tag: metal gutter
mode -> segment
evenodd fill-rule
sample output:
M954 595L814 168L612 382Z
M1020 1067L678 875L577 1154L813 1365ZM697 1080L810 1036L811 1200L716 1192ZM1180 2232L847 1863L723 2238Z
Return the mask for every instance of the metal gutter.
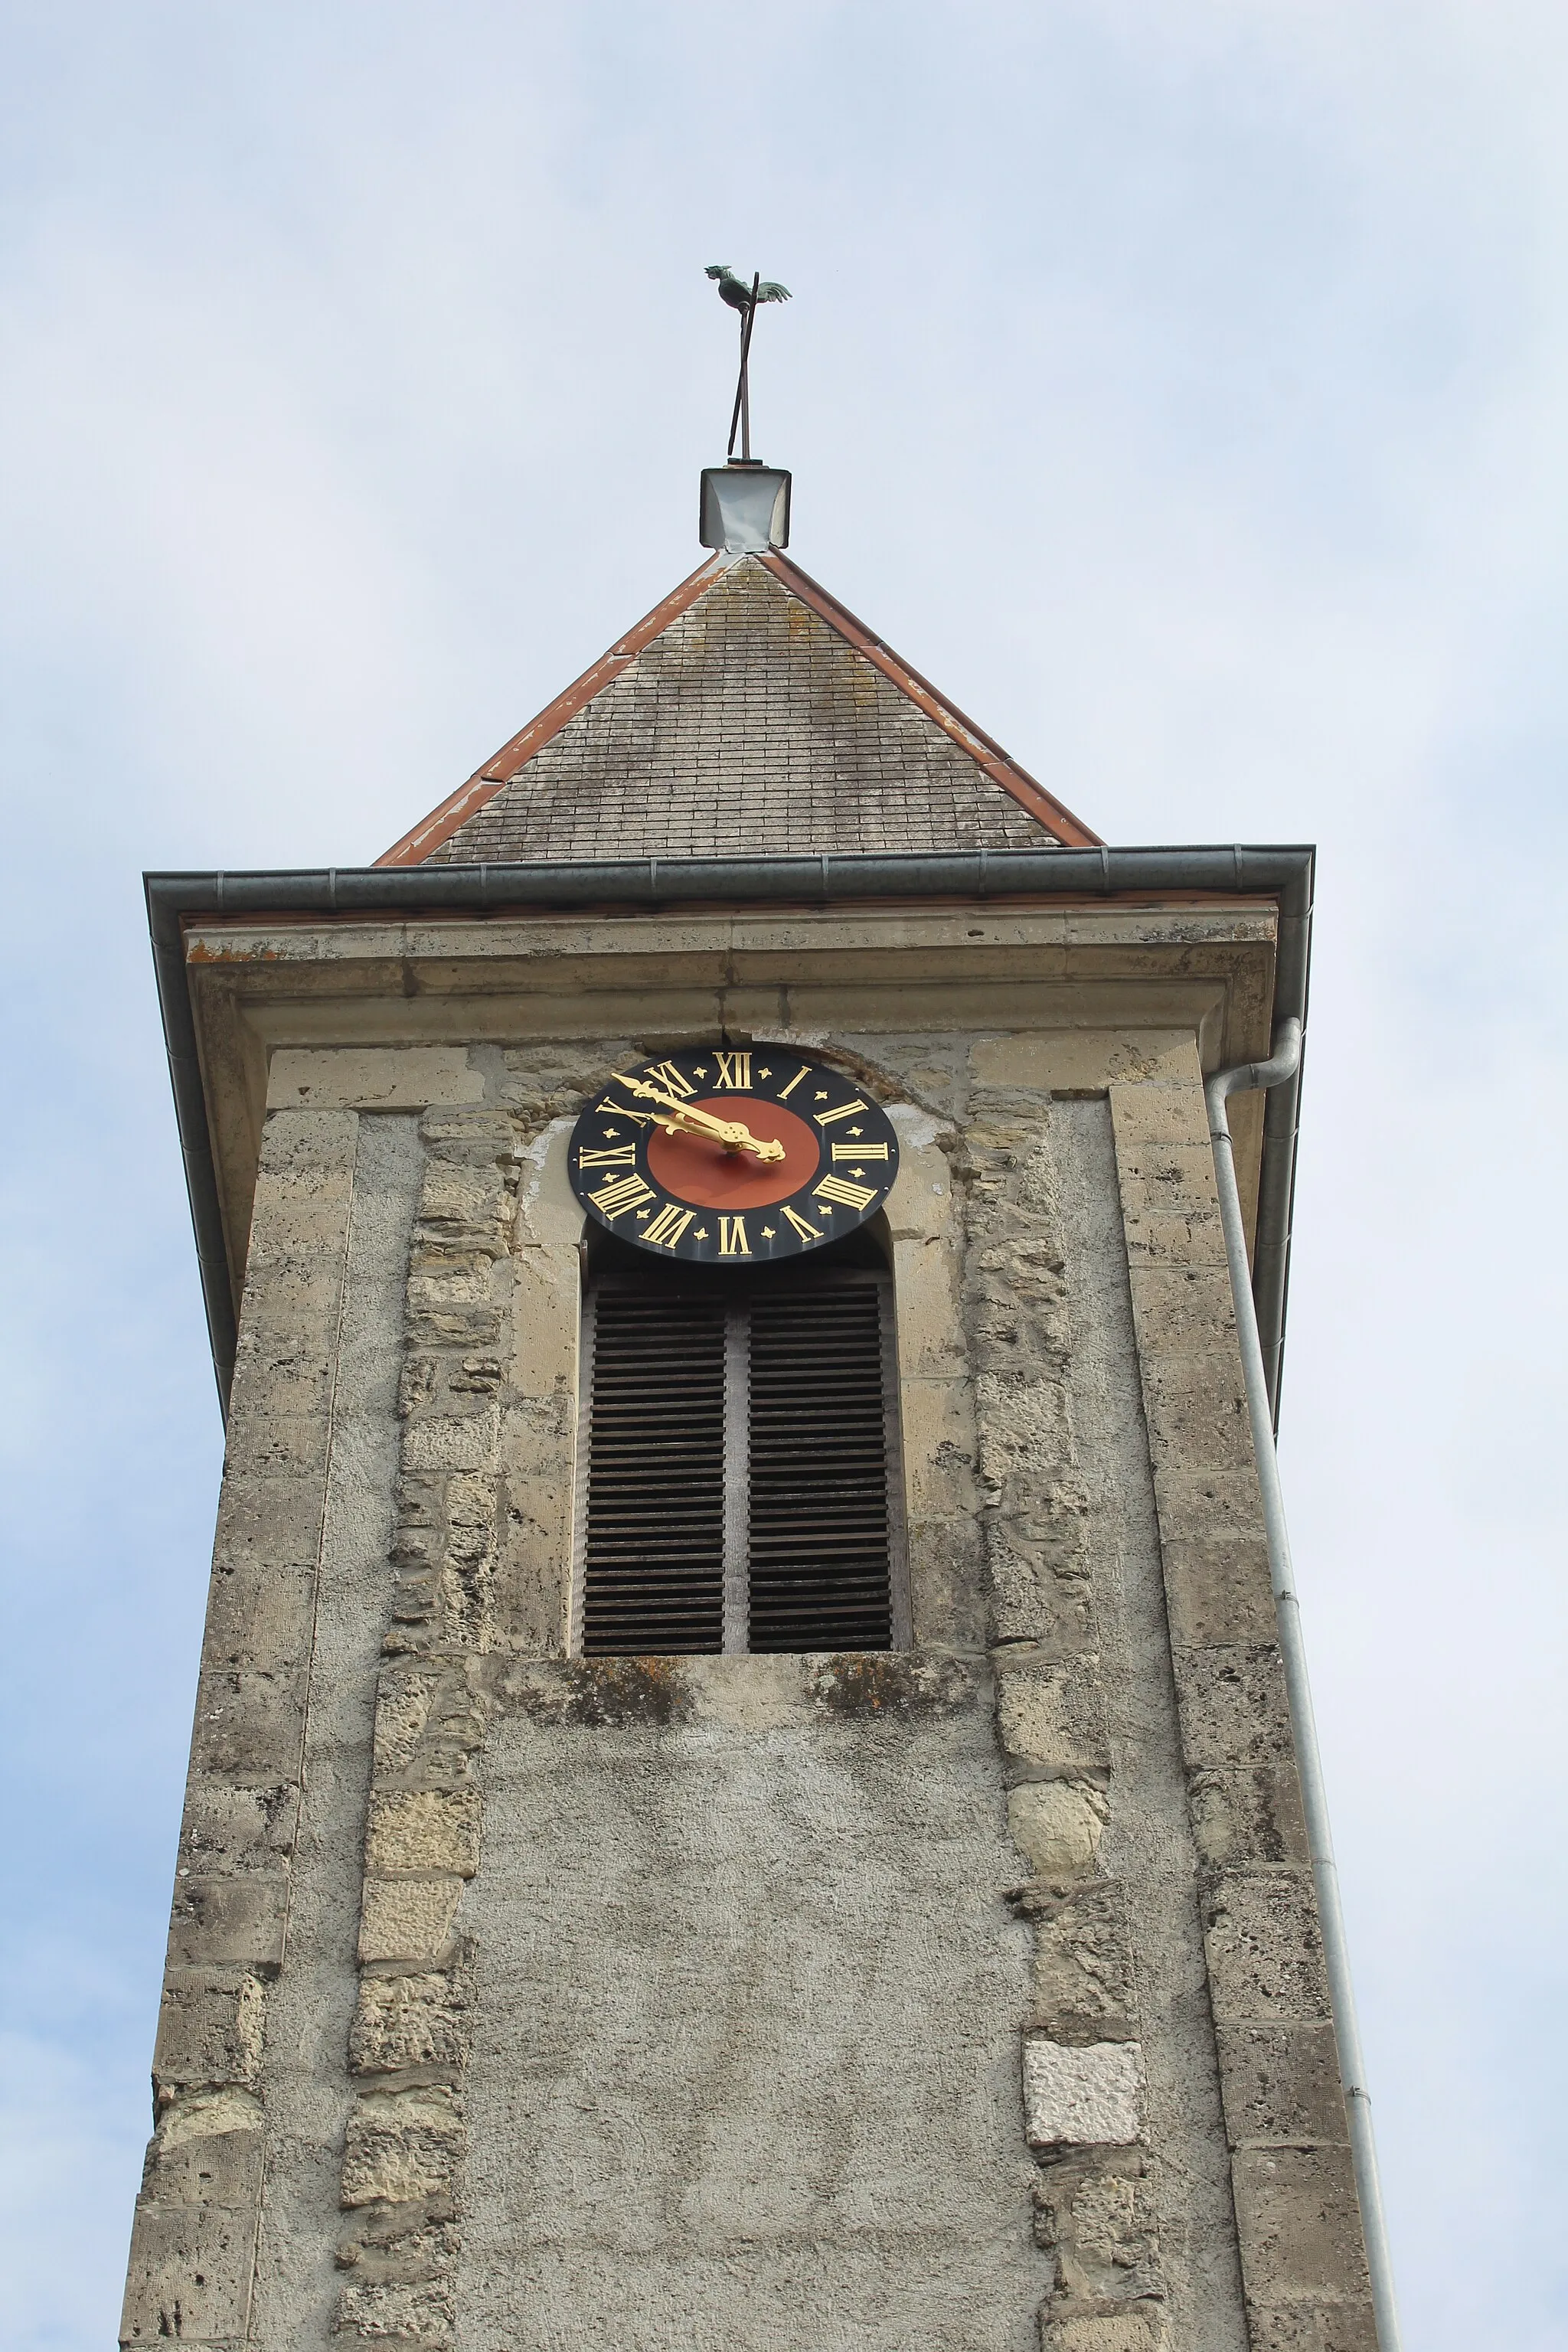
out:
M1273 1022L1305 1018L1315 852L1308 846L1129 848L1092 847L900 855L650 859L510 865L428 865L258 873L161 873L143 876L154 963L216 1371L225 1408L235 1359L236 1321L184 950L184 919L300 914L393 918L588 908L612 910L686 905L831 904L883 899L1133 897L1173 893L1275 898L1280 909ZM1288 1278L1300 1072L1269 1095L1266 1118L1253 1286L1272 1412L1277 1422Z

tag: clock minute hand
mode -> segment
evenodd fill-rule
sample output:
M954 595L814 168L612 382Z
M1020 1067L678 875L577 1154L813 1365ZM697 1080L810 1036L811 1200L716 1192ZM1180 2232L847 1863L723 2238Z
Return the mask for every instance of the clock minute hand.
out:
M689 1131L710 1136L730 1149L745 1149L765 1162L784 1158L783 1143L754 1139L741 1122L721 1119L681 1101L648 1083L616 1073L616 1079L640 1098L658 1103L669 1118Z

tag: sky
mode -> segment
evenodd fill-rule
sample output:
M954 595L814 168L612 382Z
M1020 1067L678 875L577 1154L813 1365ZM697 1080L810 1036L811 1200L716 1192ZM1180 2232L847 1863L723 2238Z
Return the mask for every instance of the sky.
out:
M1281 1447L1410 2352L1542 2352L1568 2342L1565 1635L1559 1518L1564 1281L1549 1220L1562 1193L1568 1071L1559 893L1568 736L1568 12L1538 0L1082 0L691 5L5 0L0 16L0 759L5 809L0 1486L9 1660L0 1937L0 2256L8 2346L79 2352L112 2341L135 2182L222 1444L146 942L140 870L368 864L692 567L699 467L723 457L735 336L703 265L780 278L795 297L758 321L753 446L795 472L793 553L1112 843L1316 842L1321 855Z

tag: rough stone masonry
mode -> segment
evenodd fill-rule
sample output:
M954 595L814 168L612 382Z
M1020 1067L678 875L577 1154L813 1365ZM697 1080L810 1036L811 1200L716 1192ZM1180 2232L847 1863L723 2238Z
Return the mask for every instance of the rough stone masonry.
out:
M674 1007L627 1030L391 1049L295 1049L261 1132L211 1600L122 2340L226 2347L615 2347L662 2352L1372 2352L1371 2319L1192 1032L1101 1045L929 1017L915 1032L752 1026L850 1068L899 1121L903 1160L884 1236L894 1270L913 1646L881 1655L594 1661L569 1656L582 1228L563 1177L566 1127L604 1070L684 1032Z

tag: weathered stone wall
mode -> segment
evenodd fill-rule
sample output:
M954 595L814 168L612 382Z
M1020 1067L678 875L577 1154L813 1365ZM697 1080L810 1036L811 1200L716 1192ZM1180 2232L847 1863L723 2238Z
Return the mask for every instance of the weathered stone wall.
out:
M1263 1533L1202 1090L1195 1067L1152 1084L1110 1087L1191 1820L1198 1854L1205 1945L1252 2352L1373 2352L1376 2339Z
M264 1135L153 2081L156 2126L137 2212L121 2332L124 2342L286 2342L322 2305L323 2232L335 2218L337 2157L349 2095L344 2043L352 2003L372 1683L384 1615L384 1557L395 1443L396 1346L417 1155L413 1120L297 1109L272 1114Z
M899 1658L589 1663L567 1657L582 1221L564 1181L564 1139L582 1096L637 1043L625 1037L441 1055L439 1097L420 1113L274 1112L257 1202L234 1420L158 2078L161 2106L127 2298L127 2340L539 2347L952 2347L952 2352L1361 2352L1369 2341L1346 2155L1192 1045L1119 1051L1117 1082L1078 1100L1082 1040L929 1034L826 1044L890 1104L904 1153L889 1217L897 1292L914 1649ZM289 1055L291 1087L353 1097L354 1072L326 1053ZM399 1058L398 1103L418 1106L418 1050Z

